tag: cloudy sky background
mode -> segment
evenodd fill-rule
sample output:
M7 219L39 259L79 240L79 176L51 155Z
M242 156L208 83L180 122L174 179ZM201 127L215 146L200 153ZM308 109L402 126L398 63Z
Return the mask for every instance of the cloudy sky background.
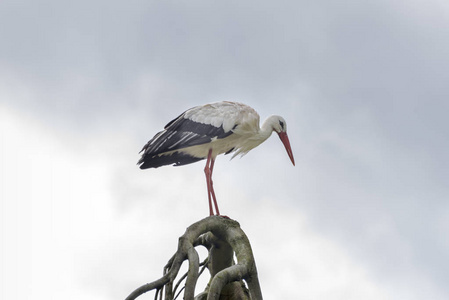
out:
M0 81L1 299L123 299L137 286L159 278L186 227L208 214L203 162L179 168L171 167L142 171L135 166L141 146L168 122L190 106L230 99L254 106L263 119L274 113L286 118L297 167L293 167L276 135L241 159L218 158L213 178L221 212L239 221L252 243L265 299L449 299L449 190L448 186L449 36L449 3L437 0L383 1L108 1L4 0L0 2Z

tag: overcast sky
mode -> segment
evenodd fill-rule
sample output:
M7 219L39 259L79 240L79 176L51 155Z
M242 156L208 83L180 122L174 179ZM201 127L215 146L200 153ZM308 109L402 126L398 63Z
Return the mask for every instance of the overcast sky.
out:
M449 299L449 155L449 3L441 0L383 1L111 1L1 0L0 5L0 106L1 292L4 299L123 299L136 287L159 278L186 227L208 215L204 162L178 168L167 167L142 171L136 165L140 148L169 121L192 106L223 100L244 102L257 110L263 119L274 113L285 117L297 167L293 167L276 135L241 159L218 158L213 176L221 213L238 220L252 243L265 299Z

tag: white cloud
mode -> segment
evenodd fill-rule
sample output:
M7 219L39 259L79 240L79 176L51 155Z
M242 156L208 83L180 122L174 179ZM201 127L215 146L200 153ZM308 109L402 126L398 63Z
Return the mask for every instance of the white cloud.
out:
M97 141L96 147L72 149L66 145L87 143L89 139L70 140L72 136L62 136L33 119L22 115L3 106L1 111L2 139L2 186L8 187L2 193L3 217L2 242L4 271L2 280L7 298L31 299L68 297L75 299L106 299L112 296L124 296L142 283L159 278L163 266L176 248L177 239L188 225L208 214L202 166L141 171L132 163L127 167L126 157L102 151L103 158L99 159L99 149L106 149L111 140ZM305 299L326 299L332 295L348 299L371 298L383 298L384 292L369 276L363 266L356 263L340 247L311 231L303 215L275 203L273 199L267 198L256 204L246 196L244 191L227 186L231 181L216 181L219 200L223 211L232 213L246 231L253 244L265 297L291 298L300 295ZM23 282L30 283L26 288L19 288ZM234 205L240 206L238 210L233 209Z
M49 285L41 271L61 285L59 290L71 290L82 299L122 294L160 274L160 262L175 249L176 239L186 226L207 214L203 165L140 171L135 165L138 149L163 125L189 107L210 101L239 100L254 106L263 118L273 113L286 117L297 166L293 168L275 136L240 160L219 157L214 176L221 211L241 221L254 244L260 242L258 227L267 207L274 212L268 216L277 232L286 224L300 232L280 251L291 256L294 248L308 243L302 254L311 262L295 261L289 271L293 276L296 264L307 274L298 279L314 287L309 295L321 297L318 286L342 295L353 272L363 290L395 299L418 299L430 294L435 299L447 299L448 256L447 189L448 166L447 151L448 72L447 5L444 1L372 2L349 1L336 5L330 1L309 3L294 1L241 3L237 1L181 3L138 0L124 3L99 1L83 2L0 2L0 37L5 47L0 47L1 156L2 236L2 263L12 275L5 277L8 295L41 295ZM273 254L278 245L262 245L255 250ZM336 253L337 265L333 265L323 246ZM339 288L329 283L328 274L338 276ZM267 266L258 258L260 268L274 272L274 264ZM177 225L162 227L168 220L179 218ZM152 276L140 267L152 265ZM245 214L235 210L235 205L243 205ZM17 286L23 282L32 282L24 288ZM126 264L116 264L117 256ZM323 275L324 282L313 281ZM286 286L286 295L294 295ZM321 276L322 269L332 270Z

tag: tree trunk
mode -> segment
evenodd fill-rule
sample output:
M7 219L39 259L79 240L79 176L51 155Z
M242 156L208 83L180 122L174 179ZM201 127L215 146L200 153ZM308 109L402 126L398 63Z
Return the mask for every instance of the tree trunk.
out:
M125 300L133 300L142 294L154 289L156 293L155 300L159 296L162 300L162 293L165 288L164 300L174 300L179 293L177 290L182 281L186 279L183 289L184 293L184 299L193 300L263 300L258 279L256 265L248 238L241 229L239 223L233 220L219 216L210 216L189 226L183 236L179 237L178 250L165 266L163 277L153 282L141 286L129 295ZM207 266L211 277L209 283L205 291L195 297L194 292L198 278ZM174 287L174 283L182 263L186 258L189 263L189 270L178 282ZM203 246L208 249L208 258L200 265L198 254L194 247ZM236 255L237 263L233 262Z

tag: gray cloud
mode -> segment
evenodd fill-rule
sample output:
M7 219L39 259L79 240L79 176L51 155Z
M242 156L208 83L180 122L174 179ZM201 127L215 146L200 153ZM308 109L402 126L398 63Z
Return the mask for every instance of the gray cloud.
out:
M90 137L115 131L143 143L168 121L186 108L206 102L228 99L243 101L255 107L263 118L272 113L285 115L299 167L287 171L285 187L295 205L306 212L315 228L349 248L359 260L371 267L378 276L416 284L412 276L420 273L446 295L449 291L444 282L449 268L448 246L442 242L448 234L447 217L448 140L447 131L449 50L447 8L436 2L399 4L383 1L374 3L321 1L310 2L228 1L219 3L166 1L91 2L31 1L22 3L2 1L0 5L0 89L3 103L39 116L47 125ZM258 153L264 159L263 151L273 152L266 161L250 156L246 157L258 173L268 169L279 171L277 155L284 155L271 140ZM248 167L232 165L232 169L244 174ZM253 197L263 196L263 192L253 189Z

